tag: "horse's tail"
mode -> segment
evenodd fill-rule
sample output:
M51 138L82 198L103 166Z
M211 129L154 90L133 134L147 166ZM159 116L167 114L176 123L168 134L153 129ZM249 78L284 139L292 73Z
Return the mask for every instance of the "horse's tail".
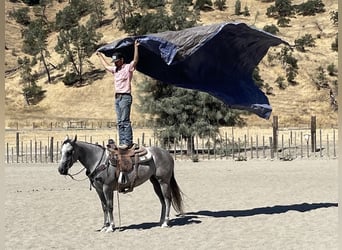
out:
M178 213L183 214L183 198L182 196L183 194L178 185L174 176L174 174L173 172L171 177L170 184L171 189L172 205L173 207Z

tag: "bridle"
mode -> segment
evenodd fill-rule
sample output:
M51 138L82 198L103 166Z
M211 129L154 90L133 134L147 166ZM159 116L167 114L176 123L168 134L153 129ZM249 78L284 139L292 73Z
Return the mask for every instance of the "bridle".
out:
M108 164L108 160L105 164L101 164L101 163L103 160L105 154L105 150L102 146L101 149L103 150L102 153L101 157L97 163L94 169L90 172L86 171L87 178L86 178L79 180L78 180L73 177L84 171L86 168L84 167L79 171L77 173L73 174L68 173L67 175L71 177L73 180L78 181L83 181L89 178L92 184L94 180L94 179L98 173L102 171L107 168ZM69 142L73 148L71 154L71 159L70 161L72 162L69 168L78 160L76 156L75 158L75 143L72 143L70 140ZM69 162L68 166L70 164Z

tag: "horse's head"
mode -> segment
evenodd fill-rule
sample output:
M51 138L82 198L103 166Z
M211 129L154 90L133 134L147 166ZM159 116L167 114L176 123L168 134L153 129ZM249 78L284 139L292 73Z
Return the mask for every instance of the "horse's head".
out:
M61 151L61 158L58 169L59 173L63 175L67 175L68 173L68 171L72 166L78 159L78 155L76 142L77 140L77 136L73 139L72 140L67 136L62 144Z

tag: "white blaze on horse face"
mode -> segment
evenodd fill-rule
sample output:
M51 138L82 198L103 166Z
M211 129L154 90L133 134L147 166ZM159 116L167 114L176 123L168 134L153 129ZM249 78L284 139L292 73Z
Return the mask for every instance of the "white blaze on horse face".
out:
M72 145L70 143L66 143L64 144L63 145L61 151L61 162L65 162L67 159L68 152L71 152L73 149Z

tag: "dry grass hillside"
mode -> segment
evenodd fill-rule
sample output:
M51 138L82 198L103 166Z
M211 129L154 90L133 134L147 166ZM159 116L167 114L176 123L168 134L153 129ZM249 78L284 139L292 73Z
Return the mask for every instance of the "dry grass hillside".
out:
M329 127L337 125L337 112L333 111L330 105L329 90L325 89L318 91L312 80L317 73L316 69L321 65L325 70L329 64L338 65L338 54L330 49L338 28L332 24L329 12L338 10L338 2L334 0L324 0L326 12L313 16L291 18L290 27L280 28L279 36L293 44L295 40L307 34L311 34L315 39L316 47L308 48L306 53L301 53L295 50L292 54L298 59L299 73L296 79L298 85L288 87L284 90L280 90L275 83L276 78L281 75L285 77L285 72L280 65L271 66L267 61L267 54L259 66L261 78L273 88L273 95L268 96L273 109L273 115L279 116L279 123L285 126L294 127L309 123L312 115L317 117L318 127ZM46 77L42 77L38 82L46 92L46 97L38 104L34 106L27 106L21 93L20 77L19 72L15 71L6 74L5 90L6 94L5 105L6 127L11 127L18 122L21 127L32 126L33 122L46 125L52 122L64 122L70 120L99 121L115 121L115 114L113 108L113 94L112 77L108 74L102 79L85 86L76 88L66 87L58 76L61 72L51 73L56 80L53 84L46 84ZM276 24L276 20L269 18L265 15L267 9L272 3L263 3L259 0L248 0L242 1L242 7L247 6L251 15L247 17L233 15L235 1L227 0L228 8L224 11L201 12L201 24L209 24L230 21L243 22L261 29L266 25ZM21 31L22 27L9 17L9 11L24 5L17 3L12 3L6 0L5 7L6 18L5 31L6 38L5 63L5 71L11 71L17 67L17 58L24 55L21 51ZM106 43L126 36L124 32L118 30L114 23L102 27L99 31L104 34L101 42ZM269 127L273 120L264 120L254 115L246 117L249 126ZM50 63L56 64L60 61L60 56L53 51L56 41L57 34L52 34L49 38L49 46L51 53ZM132 114L135 125L146 125L143 116L139 114L135 106ZM64 6L56 3L47 10L51 19L55 17L55 13ZM98 58L94 55L91 60L97 68L101 68ZM112 15L109 7L111 0L105 0L107 8L107 19ZM138 84L142 77L138 72L134 77L134 85ZM282 47L270 48L269 53L279 51ZM294 0L291 4L301 4L302 0ZM35 70L42 71L44 66L40 65ZM332 81L338 78L332 77L328 79ZM136 97L135 105L139 105Z

